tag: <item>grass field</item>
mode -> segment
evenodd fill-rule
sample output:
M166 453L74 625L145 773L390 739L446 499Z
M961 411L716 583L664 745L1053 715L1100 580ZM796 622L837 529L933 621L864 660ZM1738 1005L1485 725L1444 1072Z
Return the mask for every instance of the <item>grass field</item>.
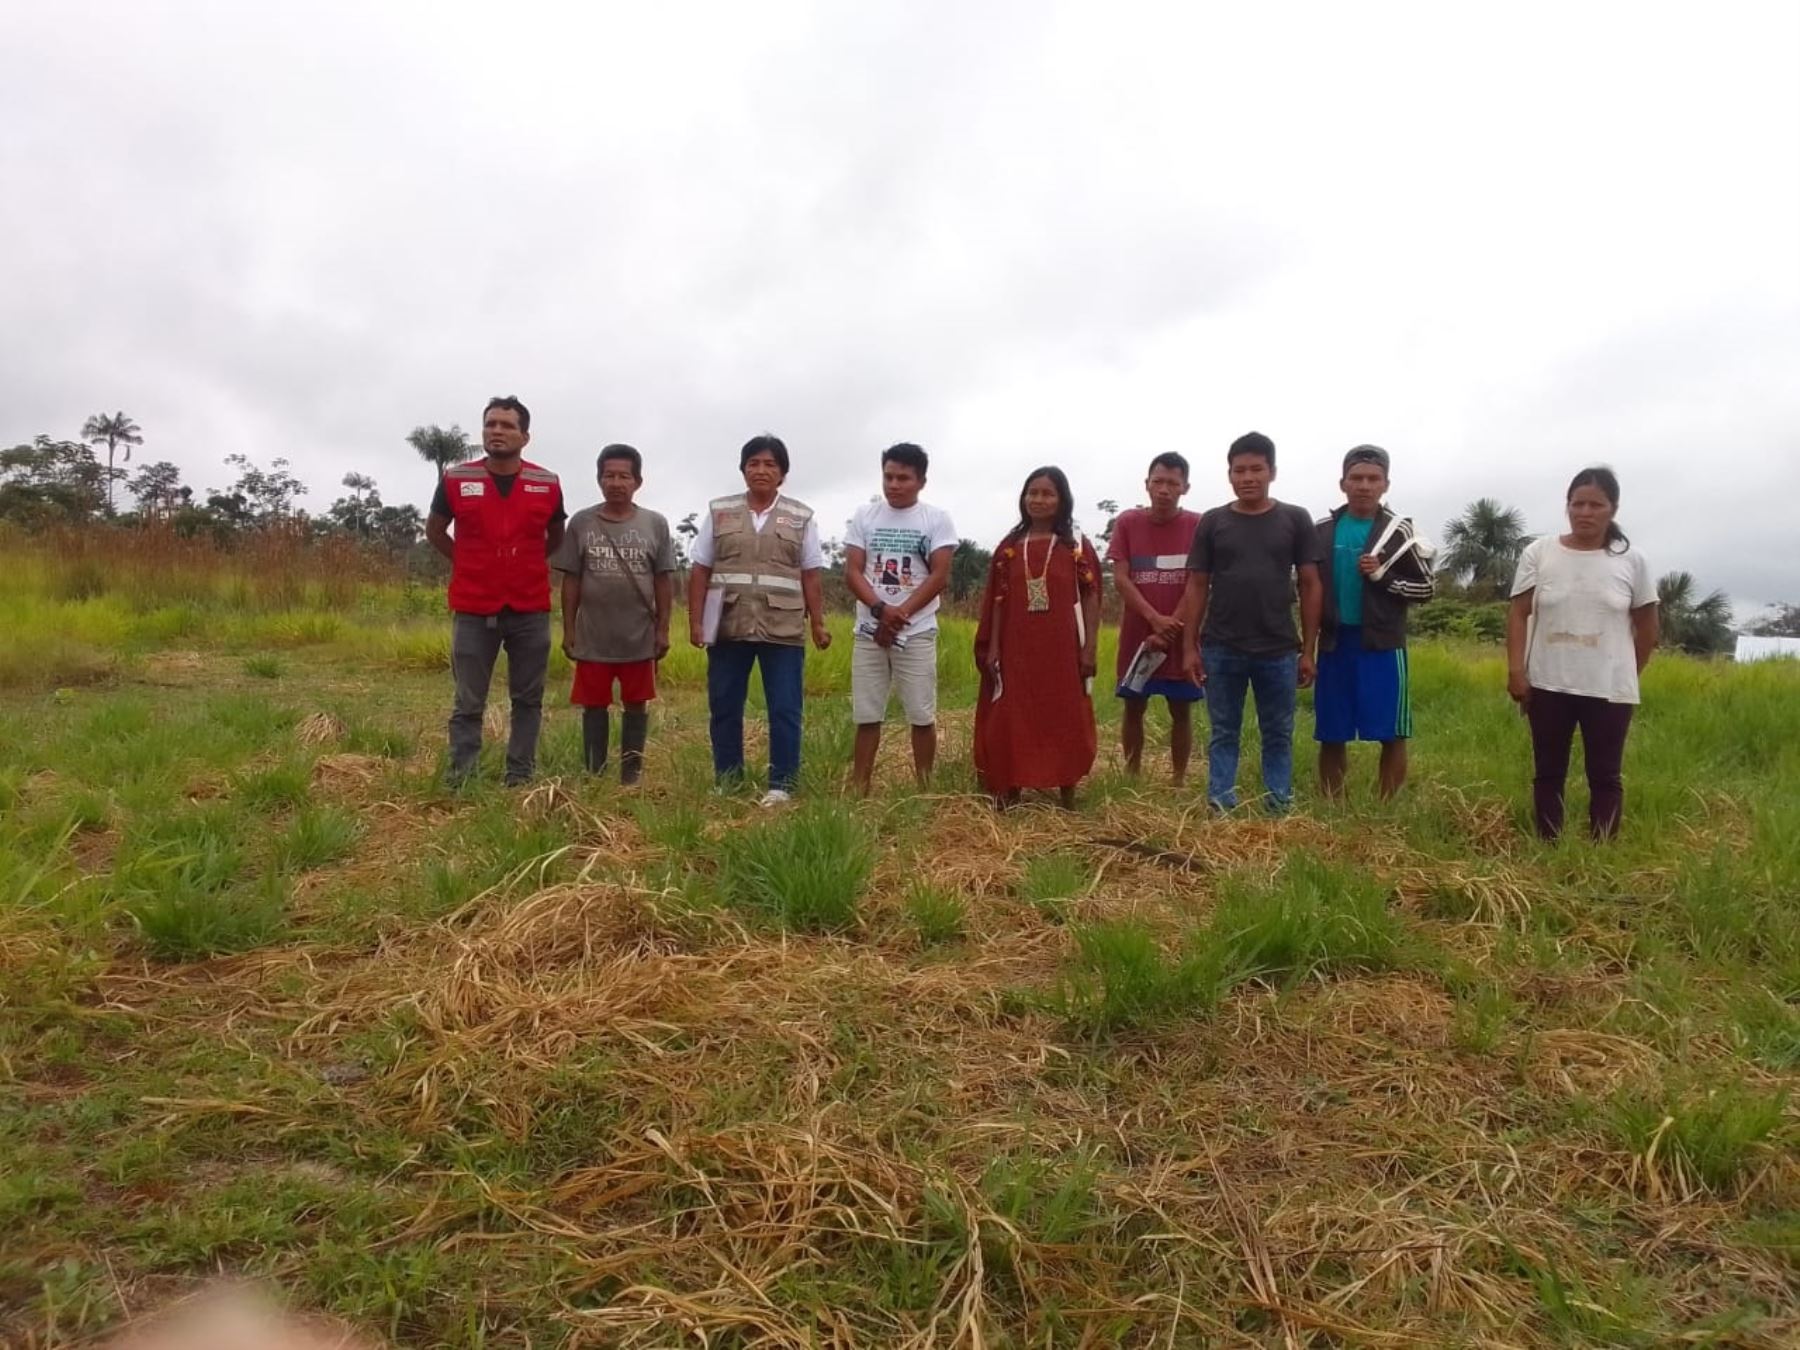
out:
M1415 783L1391 809L1368 802L1373 762L1356 755L1352 806L1209 821L1200 798L1118 775L1114 707L1103 699L1102 761L1073 816L1035 805L1000 818L972 791L967 626L953 626L944 647L944 774L919 796L890 734L869 802L837 795L849 748L846 644L809 658L806 793L783 813L711 795L698 657L681 648L667 666L642 793L584 778L560 668L534 789L440 790L448 631L433 594L360 583L349 592L131 594L100 582L18 585L0 604L13 643L0 664L0 1344L69 1346L101 1338L223 1272L264 1278L294 1302L403 1345L1793 1345L1800 1341L1800 785L1800 668L1656 661L1627 759L1627 829L1614 847L1539 846L1523 833L1528 751L1493 649L1417 648Z

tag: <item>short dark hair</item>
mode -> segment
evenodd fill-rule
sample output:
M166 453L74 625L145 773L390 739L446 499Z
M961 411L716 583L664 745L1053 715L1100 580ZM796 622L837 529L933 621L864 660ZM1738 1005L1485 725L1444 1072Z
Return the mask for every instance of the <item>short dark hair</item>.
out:
M515 395L491 397L484 409L484 421L487 412L498 409L516 412L521 432L529 433L531 416L528 408Z
M1253 431L1241 436L1230 444L1227 457L1228 465L1240 456L1253 456L1262 457L1272 470L1276 461L1276 448L1274 442L1263 433Z
M624 443L613 443L605 446L599 453L597 460L597 472L602 473L608 460L624 460L630 463L635 478L641 482L642 478L642 456L636 448Z
M1190 476L1189 462L1177 452L1163 452L1152 459L1147 470L1147 476L1159 467L1166 468L1180 473L1185 482Z
M890 461L912 469L922 481L926 478L929 460L928 453L916 444L903 442L892 445L882 453L881 461L884 466Z
M790 470L790 461L788 449L780 438L770 433L765 432L752 438L743 445L740 455L740 472L746 467L750 459L757 454L766 453L774 458L785 477Z

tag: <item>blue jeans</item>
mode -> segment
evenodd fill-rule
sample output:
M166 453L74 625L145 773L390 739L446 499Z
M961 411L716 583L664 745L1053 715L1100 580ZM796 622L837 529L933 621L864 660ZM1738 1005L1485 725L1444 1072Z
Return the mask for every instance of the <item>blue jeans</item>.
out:
M710 715L710 734L716 778L721 781L741 776L744 768L743 723L752 665L760 664L763 688L769 716L769 787L792 791L798 774L801 750L804 646L762 642L722 641L708 648L708 695Z
M1205 701L1211 723L1207 792L1209 803L1226 810L1238 805L1236 786L1244 703L1247 689L1254 693L1261 740L1263 784L1269 803L1275 809L1286 809L1292 802L1292 741L1297 689L1297 654L1268 657L1253 656L1219 644L1202 643L1201 656L1205 678Z

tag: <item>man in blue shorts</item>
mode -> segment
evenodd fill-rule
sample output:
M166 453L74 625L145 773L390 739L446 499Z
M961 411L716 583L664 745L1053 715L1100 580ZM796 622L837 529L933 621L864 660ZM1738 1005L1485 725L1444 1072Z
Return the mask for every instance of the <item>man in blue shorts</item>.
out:
M1436 582L1428 561L1420 557L1411 520L1396 517L1381 501L1389 486L1390 456L1380 447L1362 444L1345 454L1340 485L1347 502L1316 523L1318 554L1328 571L1320 629L1314 704L1321 790L1327 798L1342 799L1348 763L1347 743L1352 740L1380 742L1379 795L1388 800L1402 788L1407 774L1407 740L1412 734L1406 642L1409 605L1431 599Z

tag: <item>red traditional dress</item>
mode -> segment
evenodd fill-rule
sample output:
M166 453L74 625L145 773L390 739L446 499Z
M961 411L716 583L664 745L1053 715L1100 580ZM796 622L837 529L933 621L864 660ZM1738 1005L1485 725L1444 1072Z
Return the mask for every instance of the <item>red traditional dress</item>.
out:
M1081 639L1077 607L1081 597L1094 593L1099 584L1099 561L1084 537L1075 548L1051 536L1013 535L1004 540L994 555L982 603L976 639L977 662L987 654L991 634L999 633L1001 678L983 668L976 712L973 750L975 767L988 791L999 795L1017 789L1050 789L1075 786L1091 769L1097 749L1093 706L1080 672Z

